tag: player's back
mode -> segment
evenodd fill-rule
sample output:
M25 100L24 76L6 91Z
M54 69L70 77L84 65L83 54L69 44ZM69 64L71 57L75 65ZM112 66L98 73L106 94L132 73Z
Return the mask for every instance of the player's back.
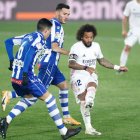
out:
M27 66L28 74L30 75L34 75L34 65L35 65L37 60L39 56L37 55L40 53L38 53L40 49L42 49L43 44L44 46L43 36L44 35L42 35L38 32L34 32L24 37L21 43L21 45L17 53L16 54L13 64L13 69L12 78L13 78L17 79L22 80L23 68L26 68ZM30 60L28 63L27 59L29 59ZM27 58L26 59L25 61L25 56L26 57L29 57ZM27 55L28 52L28 56Z

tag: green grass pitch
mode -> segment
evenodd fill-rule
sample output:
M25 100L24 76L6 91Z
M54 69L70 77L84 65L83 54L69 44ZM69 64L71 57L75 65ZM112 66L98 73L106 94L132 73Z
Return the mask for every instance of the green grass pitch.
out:
M69 106L71 114L77 120L82 122L82 127L83 129L80 134L70 139L75 140L83 140L81 139L90 140L139 140L140 138L140 60L140 46L136 45L133 49L129 57L129 60L127 65L129 69L128 73L121 75L116 75L116 72L97 65L97 69L99 77L99 84L95 101L95 106L91 113L92 117L92 123L96 129L102 132L102 136L90 136L84 134L84 127L82 119L79 108L79 105L76 105L75 101L74 96L70 89L69 96ZM48 115L47 110L44 103L38 100L37 104L30 108L24 113L13 120L8 129L7 136L7 140L59 140L61 139L58 131L53 122ZM5 48L4 47L4 40L10 37L34 31L35 30L36 22L10 22L12 21L2 22L1 20L0 25L0 91L6 89L10 90L12 89L10 81L10 77L11 73L8 69L9 63ZM119 59L121 51L123 47L123 40L121 36L121 22L116 22L94 21L89 23L96 25L98 31L98 35L95 40L99 42L103 53L105 58L109 59L113 64L119 64ZM72 44L76 41L75 37L76 31L81 25L87 23L87 22L70 22L64 25L65 33L65 40L64 47L69 50ZM59 65L60 68L64 73L69 83L70 78L69 75L70 69L67 67L68 63L68 57L62 55ZM0 117L6 116L19 99L13 99L7 107L6 111L3 113L0 107ZM49 89L55 96L57 99L58 106L60 107L58 99L58 89L51 86ZM15 51L16 51L18 47L15 47Z

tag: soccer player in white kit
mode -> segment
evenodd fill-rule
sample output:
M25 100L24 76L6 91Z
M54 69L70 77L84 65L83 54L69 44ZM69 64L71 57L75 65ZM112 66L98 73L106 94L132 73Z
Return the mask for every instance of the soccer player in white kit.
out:
M132 47L138 42L140 45L140 0L133 0L127 3L123 14L124 14L122 21L122 35L125 39L124 41L125 45L124 49L122 51L120 58L120 66L125 66L127 62L128 58L128 56ZM129 25L129 30L127 33L127 25Z
M93 109L95 96L97 85L98 87L98 77L95 71L96 69L96 60L101 65L107 68L126 72L128 68L115 65L114 65L104 58L101 50L100 47L99 43L93 41L95 37L97 34L96 28L92 25L87 24L80 27L77 33L77 38L78 42L74 44L71 48L69 56L69 66L71 69L71 86L73 91L76 98L77 103L79 103L81 112L85 126L85 133L91 135L101 135L101 132L99 132L94 128L93 127L91 123L91 120L90 111L92 107Z

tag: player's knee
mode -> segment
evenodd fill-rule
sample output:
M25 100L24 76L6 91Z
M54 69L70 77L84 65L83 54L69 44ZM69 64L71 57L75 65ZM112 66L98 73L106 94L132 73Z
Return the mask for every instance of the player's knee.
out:
M39 98L39 99L44 101L52 94L48 92L50 91L46 91L46 93L45 93L40 97Z
M68 90L68 85L66 81L65 81L61 82L61 83L56 86L58 86L60 90Z
M124 49L125 52L129 53L131 49L131 47L127 45L126 45Z

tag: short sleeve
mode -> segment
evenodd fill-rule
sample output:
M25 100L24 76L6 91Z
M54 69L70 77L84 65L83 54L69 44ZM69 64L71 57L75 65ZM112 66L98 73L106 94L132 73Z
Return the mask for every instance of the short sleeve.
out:
M130 4L128 3L125 8L123 13L125 17L126 15L128 17L130 14Z
M103 58L103 56L99 43L98 46L98 50L97 59L99 59Z
M54 42L59 43L61 39L61 29L62 31L61 25L54 22L52 27L51 30L51 42L54 43Z
M69 60L75 60L76 61L79 55L78 56L78 52L75 45L74 44L71 48L69 55Z

